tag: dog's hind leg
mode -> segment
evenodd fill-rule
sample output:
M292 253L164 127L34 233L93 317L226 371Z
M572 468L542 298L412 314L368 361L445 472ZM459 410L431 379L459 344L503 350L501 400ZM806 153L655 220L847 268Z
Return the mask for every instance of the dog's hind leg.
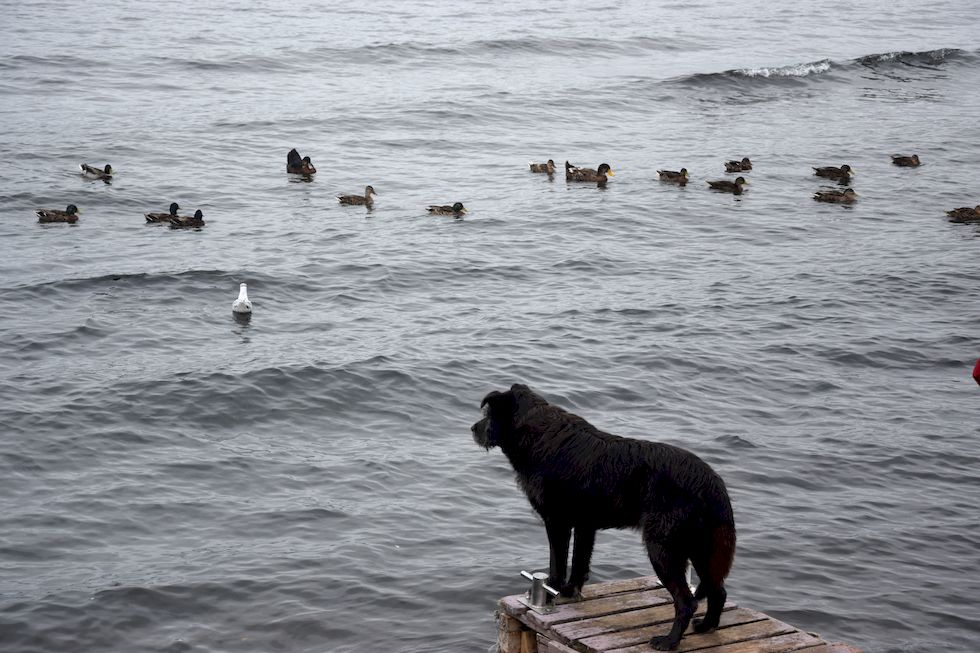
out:
M570 525L552 520L545 520L545 526L549 542L550 556L548 585L557 589L562 588L565 583L567 570L568 552L572 529Z
M714 529L710 537L702 538L702 542L707 541L707 545L701 547L699 551L692 555L692 563L701 580L696 594L697 598L703 597L707 599L706 615L701 619L694 619L694 631L699 633L708 632L718 626L727 596L727 592L724 586L724 580L730 568L734 550L734 528L722 526Z
M667 635L653 637L649 643L654 649L666 651L677 647L682 635L687 628L697 607L697 602L692 595L686 579L686 556L677 550L655 542L647 542L648 553L652 564L661 582L670 593L674 601L675 617L671 629Z
M589 576L590 563L595 541L596 530L588 527L576 526L574 530L574 542L570 575L568 583L561 587L561 595L567 597L579 596L583 585Z

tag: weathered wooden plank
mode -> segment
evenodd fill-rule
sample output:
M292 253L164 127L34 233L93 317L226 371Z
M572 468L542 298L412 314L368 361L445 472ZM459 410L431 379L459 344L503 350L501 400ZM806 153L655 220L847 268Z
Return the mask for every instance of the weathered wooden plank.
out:
M579 653L571 648L553 640L549 639L542 635L538 635L537 644L538 642L538 653Z
M634 578L593 584L584 586L582 590L583 599L588 600L626 593L663 588L656 576L645 576ZM515 616L530 609L519 600L526 595L522 593L501 598L498 602L502 611Z
M813 647L803 649L798 653L862 653L861 650L853 646L841 643L821 643Z
M515 618L503 613L499 613L497 618L498 628L498 649L500 653L521 653L521 632L530 632L525 625Z
M597 598L619 593L639 591L659 588L663 586L656 575L640 577L585 585L582 589L582 594L585 599Z
M718 646L711 645L707 648L703 647L696 649L679 649L688 651L695 650L702 650L711 653L785 653L807 649L804 653L810 653L809 647L821 644L821 640L807 633L797 631L760 639L755 639L725 644ZM650 653L651 650L647 643L640 645L622 649L617 649L608 653ZM682 647L686 637L681 642Z
M693 650L772 635L793 632L793 627L772 620L760 613L746 609L734 609L722 613L720 627L711 633L695 634L690 626L680 644L680 651ZM638 627L589 638L583 638L579 641L586 646L588 651L606 651L623 649L646 644L653 636L664 635L669 631L673 620L673 605L668 614L662 612L656 617L659 622Z
M534 632L530 630L521 631L521 644L520 653L538 653L537 641L538 635Z
M518 616L520 620L535 629L548 634L552 626L558 623L645 608L652 605L667 604L671 601L669 593L664 589L628 593L558 605L553 612L544 614L529 610Z
M524 595L513 595L500 599L498 602L498 608L501 613L504 614L515 617L519 617L529 610L528 606L519 600Z
M617 631L646 626L673 620L674 616L673 602L667 604L587 619L559 624L552 626L551 633L557 639L566 643ZM706 605L702 600L695 616L703 616ZM727 602L724 610L734 610L737 606L733 603ZM765 618L763 614L758 618Z

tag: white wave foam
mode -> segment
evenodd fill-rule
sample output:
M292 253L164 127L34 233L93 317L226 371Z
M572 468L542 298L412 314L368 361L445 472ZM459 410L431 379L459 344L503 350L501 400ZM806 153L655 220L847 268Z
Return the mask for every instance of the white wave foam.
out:
M821 74L831 69L831 63L828 59L820 61L772 68L767 67L747 69L738 69L732 72L736 74L748 77L762 77L766 78L775 77L804 77L813 74Z

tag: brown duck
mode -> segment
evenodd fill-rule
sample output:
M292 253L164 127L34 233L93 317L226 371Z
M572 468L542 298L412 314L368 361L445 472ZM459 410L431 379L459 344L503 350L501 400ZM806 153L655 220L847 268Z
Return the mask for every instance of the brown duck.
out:
M313 165L309 156L301 157L295 148L289 151L287 155L287 173L307 175L311 175L316 173L316 169Z
M851 188L847 188L842 190L828 190L818 191L813 195L813 199L817 201L835 203L852 203L857 201L857 193Z
M555 170L555 165L553 160L549 159L546 163L529 163L529 168L532 173L545 173L549 175L553 174Z
M204 226L203 212L198 208L193 216L174 216L170 218L170 226L172 229L183 228L199 228Z
M743 176L739 176L733 181L726 180L708 181L706 182L711 189L719 191L731 193L735 195L741 195L743 192L743 186L748 183Z
M681 171L663 170L657 170L660 180L666 182L675 183L684 186L688 183L689 175L686 168L681 168Z
M816 176L845 181L850 179L854 174L850 166L845 164L840 167L827 166L823 167L813 167Z
M566 177L566 181L583 182L589 182L596 183L600 186L604 186L608 176L615 176L609 165L605 163L599 164L598 169L582 168L571 165L567 160L565 163Z
M741 161L733 160L725 162L725 171L729 172L752 171L752 163L748 157L744 157Z
M468 212L467 210L461 202L456 202L452 205L431 205L427 207L428 212L435 215L453 215L458 217Z
M146 223L164 223L169 222L172 217L177 217L177 212L180 208L176 202L172 202L169 207L169 213L163 213L158 212L154 213L145 213Z
M359 195L338 195L337 197L339 204L350 205L364 205L369 207L373 206L373 196L377 194L371 185L365 186L365 192L363 196Z
M79 210L75 204L69 204L64 211L49 209L38 209L34 211L38 218L39 223L55 223L59 222L70 223L77 223Z
M946 214L951 222L961 223L980 222L980 204L974 208L968 207L962 207L946 211Z
M917 167L921 164L917 154L912 154L911 156L899 155L891 155L892 163L897 166L904 167Z

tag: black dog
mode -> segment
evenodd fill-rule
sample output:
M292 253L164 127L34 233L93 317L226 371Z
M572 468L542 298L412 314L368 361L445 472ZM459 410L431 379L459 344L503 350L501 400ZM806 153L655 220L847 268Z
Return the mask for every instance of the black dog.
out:
M674 599L675 619L668 635L651 639L650 644L661 651L675 648L697 608L697 599L707 598L706 616L694 623L695 632L706 632L717 627L727 594L723 583L730 570L735 550L735 527L730 501L723 481L703 460L683 449L669 445L619 437L598 430L583 419L549 403L526 386L515 384L507 392L491 392L481 402L486 416L471 427L476 443L488 449L498 445L512 464L520 486L544 521L550 545L550 584L567 597L576 596L587 579L596 530L610 528L639 528L656 574ZM686 563L690 560L701 581L693 597L686 581ZM575 537L570 576L566 582L568 549L573 529Z

